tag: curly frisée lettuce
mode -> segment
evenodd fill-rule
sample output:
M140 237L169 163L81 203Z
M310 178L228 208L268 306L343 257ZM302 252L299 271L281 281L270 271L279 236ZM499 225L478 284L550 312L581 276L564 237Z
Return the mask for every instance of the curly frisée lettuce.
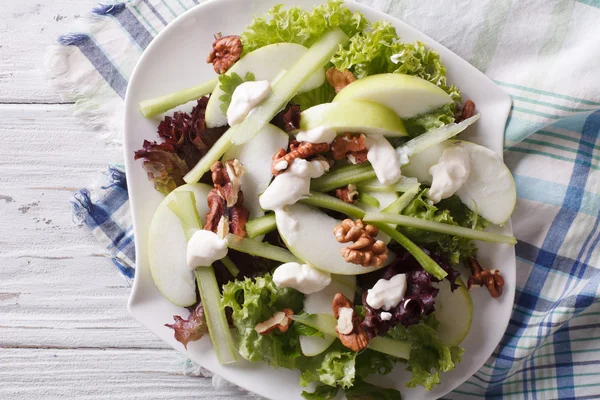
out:
M484 230L488 222L476 213L470 210L455 196L445 199L434 205L429 204L427 197L428 189L424 189L403 209L402 214L413 217L479 230ZM416 243L427 246L431 246L449 260L451 265L455 265L459 262L475 256L478 249L471 239L409 227L400 227L399 230Z
M295 43L310 47L328 31L339 27L347 36L352 36L364 29L368 23L364 16L359 12L353 12L344 6L342 0L330 0L325 4L316 6L311 10L307 10L297 7L293 7L283 10L283 3L272 7L264 17L256 17L241 35L244 54L270 44L285 42L290 43Z
M407 370L411 372L412 376L410 381L406 383L406 387L414 387L418 385L425 387L427 390L431 390L436 384L440 383L440 372L445 372L454 369L457 362L459 362L464 350L457 346L447 346L438 338L437 329L439 323L435 317L435 313L425 318L418 324L412 325L407 328L400 324L390 330L387 334L397 340L410 340L412 344L411 358L408 361L408 366Z

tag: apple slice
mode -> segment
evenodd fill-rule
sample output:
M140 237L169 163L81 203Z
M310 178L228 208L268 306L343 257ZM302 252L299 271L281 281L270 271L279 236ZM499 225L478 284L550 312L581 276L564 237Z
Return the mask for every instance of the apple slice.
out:
M394 111L380 104L368 101L361 101L357 100L332 103L325 103L309 108L301 113L300 126L300 130L308 130L323 126L339 133L350 132L358 132L368 134L381 134L392 137L407 136L406 130L402 121Z
M294 204L276 212L276 221L279 232L287 247L295 256L319 269L335 274L346 275L355 275L367 273L377 269L376 267L364 267L360 265L346 262L339 251L348 244L338 243L333 233L334 229L340 222L317 209L301 204Z
M291 43L279 43L265 46L249 53L237 62L228 70L227 74L236 73L243 78L249 72L253 73L257 81L266 80L271 81L281 76L282 72L290 69L304 54L308 49L302 45ZM223 126L227 124L227 118L221 109L222 102L220 98L224 93L218 84L213 92L207 105L205 121L208 128ZM320 68L300 89L299 92L307 91L321 86L325 80L325 76L324 69Z
M413 155L410 159L410 164L403 168L403 175L416 177L422 183L431 184L432 178L428 171L431 166L437 163L444 149L453 145L459 145L469 152L471 163L471 172L467 180L456 194L467 207L492 223L500 225L508 220L514 209L516 201L516 187L511 172L496 153L489 149L471 142L454 140L449 140L433 146L420 153Z
M332 306L333 297L340 292L350 299L353 299L356 288L356 276L332 275L332 282L324 289L318 292L312 293L305 296L304 305L304 311L309 314L326 314L333 315ZM308 337L304 336L300 336L300 342L302 353L306 356L316 356L324 351L335 341L336 336L326 335L322 338L314 336Z
M473 310L473 303L469 292L466 288L464 283L459 277L456 282L461 286L453 292L450 289L450 284L446 279L437 284L439 291L438 295L435 300L436 313L436 317L440 324L438 328L438 336L446 345L453 346L458 346L464 339L467 335L471 326Z
M364 100L381 104L395 111L400 118L405 119L430 112L442 106L453 102L450 96L441 88L430 82L415 76L395 73L373 75L354 81L339 92L333 101L337 102L353 100Z
M267 123L259 132L255 138L244 144L231 146L227 151L222 158L223 161L234 159L238 159L246 170L241 180L241 189L244 193L244 205L249 211L250 220L265 215L259 204L259 195L265 191L273 177L271 171L272 157L278 149L282 148L287 149L289 138L285 132L273 125Z
M173 304L184 307L190 306L196 303L196 291L194 270L188 267L186 256L187 252L187 241L179 219L167 206L174 198L174 193L181 191L193 191L196 201L196 205L199 215L203 218L209 210L206 199L212 187L205 184L188 184L177 188L166 197L158 207L152 219L149 230L148 245L148 257L151 274L157 287L164 296Z

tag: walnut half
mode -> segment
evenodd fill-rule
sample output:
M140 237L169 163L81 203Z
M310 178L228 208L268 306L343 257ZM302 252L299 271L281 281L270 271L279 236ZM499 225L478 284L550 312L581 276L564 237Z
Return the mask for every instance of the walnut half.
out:
M353 73L347 69L341 71L334 67L330 67L326 72L326 77L328 81L334 89L337 94L345 87L351 83L357 80Z
M294 311L288 308L284 308L283 310L275 313L267 320L256 325L255 329L257 333L265 335L272 331L276 329L283 333L288 330L293 321L290 317L294 315Z
M356 352L364 350L369 345L369 338L367 332L362 328L360 316L355 313L352 302L341 293L337 293L334 298L332 304L332 310L337 321L336 331L338 332L338 337L344 346Z
M341 252L347 262L361 265L365 267L369 267L374 266L378 267L382 266L387 259L388 255L388 249L384 242L380 240L375 240L379 231L375 226L368 224L364 224L361 219L354 221L350 219L346 219L334 229L334 234L338 242L343 243L353 242L355 243L341 249Z
M274 176L277 176L287 170L294 160L298 158L307 159L313 156L329 151L330 147L328 143L321 143L299 142L295 140L292 140L289 145L289 152L282 148L275 153L272 158L272 164L271 171Z
M366 144L366 138L364 134L356 135L345 133L344 135L340 135L331 143L331 149L334 160L342 160L346 158L353 164L362 164L366 162L368 150Z
M211 51L206 60L207 63L212 63L216 73L223 74L241 57L243 46L240 37L236 35L222 36L220 33L215 36L215 40L213 43Z
M467 286L469 290L474 286L486 286L490 294L494 298L498 298L502 295L504 283L504 279L500 274L498 270L488 270L482 267L478 261L474 257L469 260L472 274L467 281Z

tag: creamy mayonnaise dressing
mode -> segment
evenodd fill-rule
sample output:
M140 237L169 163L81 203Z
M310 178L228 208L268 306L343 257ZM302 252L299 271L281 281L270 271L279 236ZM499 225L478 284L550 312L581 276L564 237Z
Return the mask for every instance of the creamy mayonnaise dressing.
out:
M379 181L383 184L388 185L396 183L401 177L400 162L396 150L383 135L366 135L366 145L368 150L367 157L373 168Z
M445 149L436 165L430 166L429 173L432 177L432 183L428 193L428 197L434 204L443 199L450 197L459 190L469 177L471 170L471 166L470 157L468 151L459 145L454 145Z
M296 140L313 143L325 143L330 144L336 139L337 133L333 130L324 126L320 126L306 131L301 131L296 134Z
M275 178L259 199L262 209L267 210L277 210L282 208L286 205L291 205L304 198L310 196L310 180L321 176L329 170L329 165L326 161L320 160L309 161L302 159L295 159L291 164L288 170L277 176Z
M388 311L392 308L396 307L401 301L403 299L407 289L406 274L398 274L388 280L384 279L379 279L372 289L368 290L366 301L368 305L374 309L381 309Z
M273 281L277 287L282 288L290 287L297 290L302 293L307 294L318 292L326 288L331 282L331 278L330 274L319 270L307 264L301 264L294 262L291 262L280 265L273 273Z
M250 81L242 83L234 90L230 104L227 110L227 116L228 124L231 126L241 123L255 106L256 106L272 93L270 82L265 80L263 81Z
M187 244L187 262L189 267L193 269L204 266L209 266L216 261L225 257L229 251L225 241L214 232L206 230L197 230L190 239Z
M391 320L392 316L392 314L384 311L380 313L380 317L382 321L387 321Z

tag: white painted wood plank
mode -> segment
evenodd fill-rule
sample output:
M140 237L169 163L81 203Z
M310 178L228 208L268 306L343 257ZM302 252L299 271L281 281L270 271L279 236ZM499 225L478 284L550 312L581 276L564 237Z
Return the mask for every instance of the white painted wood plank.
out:
M97 4L95 0L67 0L53 1L31 0L3 0L0 9L0 103L33 103L37 102L52 103L61 101L57 93L49 88L42 71L46 50L51 44L55 43L58 36L67 32L74 22L81 18Z
M228 387L213 388L210 378L183 375L186 370L185 360L169 350L11 350L1 349L0 357L0 399L45 399L67 398L91 400L96 399L203 399L212 398L222 400L244 399L248 400L256 398L234 388Z

